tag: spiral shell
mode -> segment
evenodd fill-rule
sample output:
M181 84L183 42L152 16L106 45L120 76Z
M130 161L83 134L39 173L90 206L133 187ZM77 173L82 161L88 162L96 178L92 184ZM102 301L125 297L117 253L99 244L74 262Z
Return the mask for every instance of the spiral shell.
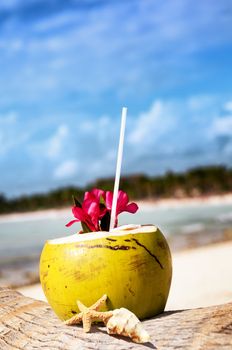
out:
M113 316L109 318L109 319L106 325L108 334L114 334L126 336L130 337L134 342L139 343L145 343L150 341L150 337L146 330L142 327L142 324L136 316L132 312L127 309L123 308L119 308L121 309L117 309L113 310Z

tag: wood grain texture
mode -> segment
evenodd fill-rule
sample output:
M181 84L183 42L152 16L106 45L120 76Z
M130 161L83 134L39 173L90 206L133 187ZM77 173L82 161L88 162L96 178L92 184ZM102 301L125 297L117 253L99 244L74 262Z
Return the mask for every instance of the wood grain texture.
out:
M152 342L142 345L133 343L126 338L114 336L109 336L106 332L106 328L102 326L93 326L91 333L85 334L80 326L69 327L64 325L55 315L47 303L22 296L20 293L6 288L0 288L0 350L20 349L21 350L32 350L36 349L49 350L101 349L112 350L143 349L150 348L162 350L186 349L197 350L232 350L232 303L219 306L197 309L172 312L167 312L155 318L147 320L143 322L144 328L148 331L151 336Z

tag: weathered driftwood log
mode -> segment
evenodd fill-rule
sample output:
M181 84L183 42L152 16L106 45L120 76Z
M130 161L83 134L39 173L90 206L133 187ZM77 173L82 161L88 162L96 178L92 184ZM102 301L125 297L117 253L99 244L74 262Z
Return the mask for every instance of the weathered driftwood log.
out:
M0 288L0 350L16 349L33 350L31 349L56 350L93 349L120 350L148 348L171 350L171 349L214 350L224 349L227 350L232 350L232 303L219 306L189 310L172 312L167 312L155 318L143 322L145 329L150 333L152 342L142 345L132 343L129 339L120 337L109 336L103 326L93 326L91 333L84 333L81 326L70 327L65 325L58 319L50 308L46 303L28 298L23 296L19 293L10 289Z

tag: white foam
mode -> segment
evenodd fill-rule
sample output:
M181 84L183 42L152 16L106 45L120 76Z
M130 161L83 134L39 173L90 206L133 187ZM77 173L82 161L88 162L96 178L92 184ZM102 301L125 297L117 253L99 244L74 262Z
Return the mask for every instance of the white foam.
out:
M48 241L49 244L65 244L79 242L94 240L102 238L105 238L113 236L121 236L127 234L149 233L157 230L157 227L153 225L125 225L113 229L109 232L105 231L94 232L82 234L76 234L51 240Z
M182 233L187 234L193 234L191 233L196 232L194 233L202 231L205 229L205 225L202 223L192 223L194 224L183 225L180 230L181 230Z

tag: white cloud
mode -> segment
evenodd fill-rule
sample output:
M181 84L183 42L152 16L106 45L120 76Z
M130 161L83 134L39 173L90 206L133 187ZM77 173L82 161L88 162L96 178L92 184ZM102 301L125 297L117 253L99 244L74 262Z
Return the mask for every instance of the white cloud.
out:
M145 110L136 115L128 114L128 118L123 159L123 173L145 172L152 175L163 172L169 169L180 171L191 166L216 162L219 158L218 154L221 141L220 156L220 161L231 165L231 155L232 143L230 139L232 132L232 114L223 115L224 98L215 106L215 98L212 98L212 107L204 96L191 96L186 99L168 99L156 100ZM120 110L116 118L106 116L90 118L79 118L80 110L71 115L65 114L67 125L63 123L65 116L57 115L52 119L42 117L28 123L26 127L13 111L5 115L0 115L0 125L1 153L6 146L11 149L12 153L23 154L22 159L18 158L17 162L28 164L27 168L34 172L33 181L40 183L42 177L46 180L46 174L52 174L50 181L45 187L56 185L74 183L82 185L102 176L113 176L115 171L119 132L120 128ZM18 178L22 177L26 167L22 164L18 169ZM15 160L9 155L9 164L14 164ZM24 129L31 132L29 136L23 134ZM53 124L53 132L48 138L48 130L51 130ZM2 159L7 159L8 152ZM9 145L9 140L15 143ZM199 118L193 118L196 114ZM81 123L85 126L80 128Z
M120 110L116 119L115 107L127 103L129 107L128 126L126 133L126 144L124 157L135 160L142 171L152 171L154 156L163 155L168 150L180 154L187 149L196 147L208 150L207 142L214 142L214 138L207 137L207 132L214 119L214 134L221 134L232 125L228 119L216 121L222 110L222 96L228 86L230 67L226 61L224 66L217 59L217 52L226 52L231 42L231 14L228 10L230 0L212 1L208 0L196 2L181 0L168 1L168 5L161 0L100 2L87 1L65 2L60 6L58 1L20 0L1 0L0 6L6 14L1 24L0 61L2 69L0 77L0 107L3 112L12 105L23 115L13 125L6 124L7 119L14 121L12 116L5 118L4 125L0 123L1 152L5 152L9 164L27 162L29 169L36 167L52 171L54 164L63 165L68 153L68 159L77 159L86 166L85 174L89 171L89 178L104 174L106 169L114 168L114 152L108 150L117 150L120 118ZM211 91L212 78L217 84L220 102L200 95L191 97L188 102L183 96L189 96L193 91ZM152 101L153 96L170 96L171 93L177 99L163 98L149 106L147 101ZM223 113L231 114L231 101L227 101ZM101 114L105 107L111 117L96 117ZM151 165L144 166L146 155L151 156ZM168 162L163 156L162 160L175 168L176 164L172 159ZM42 110L48 117L46 121L38 117ZM89 168L96 162L96 173ZM209 58L213 59L214 64L208 65ZM134 117L129 109L133 104ZM79 117L88 113L88 119ZM20 169L26 169L23 163Z
M5 114L0 114L0 122L1 126L6 125L8 125L8 127L11 123L11 125L16 123L17 121L18 116L16 112L15 111L11 111Z
M67 160L63 162L55 169L54 174L54 178L59 179L66 179L71 177L75 175L78 169L78 162L75 160Z
M82 132L87 133L91 133L95 130L93 121L91 120L85 120L80 123L79 124L79 130Z
M19 4L20 6L20 0L1 0L0 4L0 8L3 9L12 9L18 6Z
M195 96L191 96L187 101L187 103L189 107L192 111L196 111L204 109L209 107L212 105L214 98L213 96L209 95L197 95Z
M65 125L60 125L55 133L48 141L46 145L47 150L46 151L47 156L50 158L56 158L60 153L63 147L64 140L67 138L69 131L68 127Z
M27 50L31 53L37 53L41 51L54 52L56 53L59 52L61 53L63 49L70 45L69 41L65 41L65 39L60 36L54 36L54 35L44 39L37 39L33 38L29 39L26 47L24 48Z
M118 149L111 148L110 150L109 148L106 152L105 157L106 161L111 161L115 162L116 165L117 150Z
M224 107L225 111L230 112L232 112L232 101L227 101L224 105Z
M22 40L17 37L16 38L9 40L5 39L1 39L0 42L0 48L4 51L8 51L13 53L14 54L19 51L23 49L24 49L24 44Z
M63 26L68 25L70 26L70 24L76 23L82 18L81 14L73 11L67 11L65 12L60 13L57 15L51 16L48 18L39 21L35 24L34 29L39 32L46 32L49 30L53 30L59 28Z
M120 97L136 96L134 86L139 86L140 94L146 96L152 93L155 82L159 81L162 91L172 85L195 82L197 74L196 69L197 52L229 42L231 38L226 0L212 4L208 1L199 2L193 7L184 0L176 0L165 6L161 0L155 1L151 0L143 1L138 0L134 2L113 2L109 5L94 6L90 11L86 5L84 16L82 12L68 4L61 10L55 5L51 8L43 1L41 5L43 10L50 9L45 16L39 13L30 21L26 21L18 15L14 25L11 30L3 32L4 43L1 55L2 65L10 67L10 74L14 75L15 79L9 79L9 75L0 77L0 87L10 86L8 97L14 104L17 99L21 102L30 99L32 94L40 103L43 94L43 101L48 98L47 89L51 89L48 94L62 90L66 93L78 90L91 97L113 91ZM8 56L10 51L13 58L17 60L14 50L22 50L22 55L28 58L24 66L20 62L20 70L17 64L12 64ZM25 80L25 70L28 65L32 65L34 69L33 76ZM25 11L30 13L32 6L27 6L28 0L22 6ZM51 69L52 62L58 65L59 72L55 69ZM49 75L49 82L39 80ZM8 3L20 3L20 0L10 0ZM5 95L3 88L1 98ZM62 61L70 63L63 65ZM43 32L38 35L38 30ZM15 82L19 85L14 87Z
M5 114L0 114L0 145L1 143L0 151L0 155L5 155L10 151L14 149L20 149L25 142L29 139L30 135L30 131L26 129L21 130L21 125L19 122L18 114L14 111L11 111Z
M219 117L216 119L214 119L210 128L210 132L211 136L216 137L214 136L228 135L232 135L232 115L230 115L223 117Z
M170 113L168 105L159 100L154 102L150 109L146 112L142 113L135 122L134 126L132 126L133 130L129 133L128 138L129 143L134 144L148 144L155 139L159 137L169 130L174 123L174 115L170 116Z
M101 116L100 118L92 119L85 119L78 124L78 129L80 133L88 134L88 138L90 134L101 142L105 142L107 134L106 130L110 131L111 129L111 121L109 117L107 116Z
M53 69L57 71L58 70L62 69L66 66L68 65L69 61L67 58L65 59L61 57L57 58L55 58L48 63L49 66Z
M99 127L103 127L101 128L107 127L110 123L110 118L107 116L102 116L101 118L100 116L98 123L99 123Z

